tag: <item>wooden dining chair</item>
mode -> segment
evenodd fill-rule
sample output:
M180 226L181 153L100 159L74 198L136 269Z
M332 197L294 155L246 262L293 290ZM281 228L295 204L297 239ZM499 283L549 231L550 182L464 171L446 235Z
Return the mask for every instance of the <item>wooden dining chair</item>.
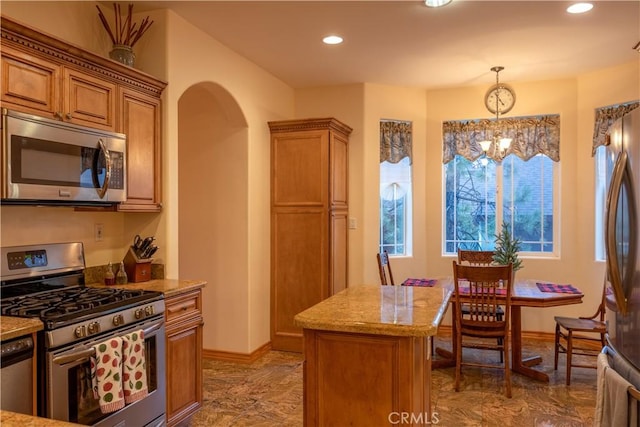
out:
M566 386L570 385L572 367L596 368L596 363L588 364L581 360L576 361L572 356L587 356L596 357L601 352L602 348L606 345L605 336L607 332L607 324L605 320L605 313L606 289L607 283L606 279L603 285L603 289L601 301L594 315L587 317L569 317L555 316L556 327L555 332L554 371L558 369L559 354L562 353L566 354Z
M504 369L506 397L511 398L511 375L508 350L509 344L509 328L512 286L513 286L513 269L511 264L504 266L471 266L458 264L454 259L453 263L455 319L456 331L455 339L457 348L456 357L455 392L460 390L461 371L462 365ZM487 350L499 350L505 355L501 364L492 364L479 362L463 361L462 354L463 347ZM503 315L498 318L498 297L499 293L504 293L504 299L500 296L500 303L504 304ZM469 313L462 312L462 304L467 304L469 308ZM494 340L500 338L500 341Z
M458 264L466 264L474 266L487 266L492 265L494 252L492 251L468 250L458 249L457 253L458 257ZM502 307L498 306L498 320L502 320L504 312ZM469 314L469 306L463 305L462 309L464 314ZM502 351L500 351L500 362L504 362L504 356ZM498 344L501 344L501 339L498 337Z
M390 264L389 259L388 253L386 250L381 253L377 253L377 260L379 269L380 281L383 286L389 285L393 286L395 285Z
M469 265L480 266L485 266L493 264L493 258L494 252L492 251L468 250L458 249L457 253L458 257L458 263L461 264L468 263Z

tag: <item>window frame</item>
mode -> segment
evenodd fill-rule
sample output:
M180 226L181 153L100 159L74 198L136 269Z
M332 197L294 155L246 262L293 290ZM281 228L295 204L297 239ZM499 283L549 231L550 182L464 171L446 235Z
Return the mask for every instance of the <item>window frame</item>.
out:
M541 252L523 251L519 252L519 256L523 258L556 259L560 258L561 250L561 210L560 206L561 202L560 162L551 161L553 182L552 187L553 206L552 210L553 214L553 250L549 252ZM503 168L502 162L495 162L495 194L496 206L495 213L496 217L495 221L496 227L494 234L500 232L498 228L502 223L504 211L503 204L504 197ZM442 201L441 218L442 222L441 239L441 252L442 256L457 256L457 252L447 252L446 225L446 194L447 164L443 164L441 177L442 189L441 193ZM484 159L475 159L475 162L480 162ZM510 154L508 157L515 154ZM466 161L472 162L463 158Z
M382 192L385 190L381 187L384 183L385 188L392 185L398 185L399 187L408 186L405 196L404 214L405 214L403 231L404 231L404 253L389 253L389 257L411 257L413 254L413 166L410 160L408 166L409 170L409 179L406 183L402 182L392 181L383 183L381 169L384 162L379 163L378 172L379 170L378 189L378 211L379 215L378 220L378 251L383 251L382 230Z

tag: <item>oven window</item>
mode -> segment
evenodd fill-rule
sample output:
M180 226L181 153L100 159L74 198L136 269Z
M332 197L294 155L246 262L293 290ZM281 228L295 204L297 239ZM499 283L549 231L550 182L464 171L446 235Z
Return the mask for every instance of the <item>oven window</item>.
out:
M69 421L87 425L91 425L106 415L101 413L99 406L98 400L94 397L92 388L90 363L88 361L73 368L68 371L69 395Z
M87 361L73 367L68 370L69 413L69 421L85 425L92 425L105 418L111 414L103 414L100 409L98 400L94 395L92 387L90 362L87 358ZM146 368L148 389L149 393L157 389L157 349L155 337L151 337L145 340L146 346Z

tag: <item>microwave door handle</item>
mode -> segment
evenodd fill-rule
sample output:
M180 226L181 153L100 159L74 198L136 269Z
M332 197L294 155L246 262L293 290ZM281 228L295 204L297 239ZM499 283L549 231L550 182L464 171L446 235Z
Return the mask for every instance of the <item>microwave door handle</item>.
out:
M98 194L101 199L104 197L108 189L111 175L111 160L109 152L104 144L103 140L99 138L98 143L101 151L104 155L105 159L105 179L102 187L98 189ZM97 175L97 170L95 172Z

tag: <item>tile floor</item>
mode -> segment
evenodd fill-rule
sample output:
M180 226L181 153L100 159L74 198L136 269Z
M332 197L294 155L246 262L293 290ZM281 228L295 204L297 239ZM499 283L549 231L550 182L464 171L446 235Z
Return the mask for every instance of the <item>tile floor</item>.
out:
M553 371L553 343L540 341L526 341L525 355L541 354L544 362L536 368L550 374L550 384L543 384L516 374L512 375L512 399L504 398L503 373L499 370L468 367L463 369L462 391L457 393L453 390L454 378L454 368L434 370L432 384L432 405L439 418L438 426L447 427L478 426L559 427L591 426L595 407L596 385L596 369L575 368L570 387L565 386L564 355L557 372ZM191 427L233 426L270 427L302 427L302 359L300 354L273 351L251 365L205 360L204 365L204 380L203 407L187 425ZM497 353L465 349L465 357L494 357L497 361ZM447 347L449 338L438 338L435 345Z

